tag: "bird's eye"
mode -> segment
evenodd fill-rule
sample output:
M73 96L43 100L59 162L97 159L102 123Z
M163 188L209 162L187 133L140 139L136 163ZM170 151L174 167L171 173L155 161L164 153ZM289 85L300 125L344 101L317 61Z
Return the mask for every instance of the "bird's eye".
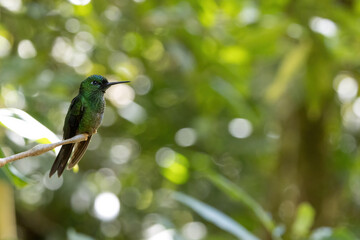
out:
M91 84L94 85L98 85L100 84L96 81L92 81Z

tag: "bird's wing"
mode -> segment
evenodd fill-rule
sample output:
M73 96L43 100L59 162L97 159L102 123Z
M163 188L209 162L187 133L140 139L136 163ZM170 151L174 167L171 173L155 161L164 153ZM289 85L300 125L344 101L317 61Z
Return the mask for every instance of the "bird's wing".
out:
M70 169L74 167L81 159L85 153L89 143L92 135L89 135L86 141L83 141L76 144L74 152L68 165L68 169Z
M64 131L63 138L66 139L70 138L76 135L79 124L83 115L84 109L80 96L76 96L72 101L69 108L65 121L63 131ZM49 174L50 178L57 170L59 178L64 170L72 152L74 144L66 144L68 145L63 145L53 164Z
M64 132L63 137L65 139L71 138L77 134L77 130L79 126L79 124L83 116L84 111L84 107L81 100L81 98L79 95L73 99L70 106L66 117L64 126L63 131Z

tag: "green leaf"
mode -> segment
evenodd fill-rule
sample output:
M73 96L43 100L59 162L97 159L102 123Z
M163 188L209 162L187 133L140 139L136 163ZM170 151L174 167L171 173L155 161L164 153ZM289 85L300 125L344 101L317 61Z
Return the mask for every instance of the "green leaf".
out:
M8 179L10 180L12 184L19 188L25 187L31 181L23 175L13 166L9 164L8 164L0 168ZM5 156L1 148L0 149L0 158L4 158Z
M220 51L219 58L220 61L226 64L226 63L235 64L241 64L248 61L249 59L249 54L247 50L246 49L236 45L237 46L233 46L225 47Z
M188 161L186 157L178 153L174 153L174 159L168 159L169 165L163 168L161 172L167 179L176 184L183 184L187 181L189 176L188 169Z
M245 97L240 92L235 89L233 85L226 81L220 78L216 78L211 81L211 86L215 92L216 91L219 94L233 107L234 111L235 112L236 112L240 115L245 115L249 117L250 118L256 118L257 113L251 108L247 102Z
M208 205L187 195L178 192L174 192L172 196L174 199L186 205L191 208L201 216L208 221L211 222L220 228L235 236L239 239L250 240L255 240L259 239L238 223L228 216L215 208Z
M206 177L211 180L214 184L230 197L237 201L241 202L242 203L252 210L267 230L268 230L271 234L275 228L275 224L272 220L267 212L262 208L260 204L259 204L241 188L220 175L216 174L207 174Z
M274 102L281 97L286 90L290 82L298 72L300 68L304 65L307 58L309 54L311 47L311 43L307 42L308 41L303 41L298 45L291 50L287 54L284 58L281 64L273 82L267 90L266 95L266 99L270 102Z
M13 166L10 164L8 164L1 168L10 181L17 187L20 188L27 186L31 180L27 178L22 174Z
M35 119L25 112L19 109L11 108L2 108L0 111L0 124L19 135L25 138L36 141L40 143L50 143L59 141L59 138L51 131Z
M330 237L328 237L321 240L351 240L358 239L354 234L347 229L343 228L338 228L333 231L333 235Z
M312 206L308 203L301 203L298 208L297 211L297 215L294 223L292 227L292 235L294 239L300 239L305 237L309 234L311 226L313 225L314 218L315 216L315 212Z

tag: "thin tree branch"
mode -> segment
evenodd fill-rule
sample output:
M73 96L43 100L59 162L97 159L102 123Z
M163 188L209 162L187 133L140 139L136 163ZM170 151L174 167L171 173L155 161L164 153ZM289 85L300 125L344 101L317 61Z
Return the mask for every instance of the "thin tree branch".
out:
M40 155L55 148L56 147L67 144L80 142L85 141L87 140L88 136L88 134L80 134L71 138L54 143L50 144L43 144L37 145L34 147L24 152L19 153L8 157L2 158L0 158L0 167L2 167L8 163L28 157Z

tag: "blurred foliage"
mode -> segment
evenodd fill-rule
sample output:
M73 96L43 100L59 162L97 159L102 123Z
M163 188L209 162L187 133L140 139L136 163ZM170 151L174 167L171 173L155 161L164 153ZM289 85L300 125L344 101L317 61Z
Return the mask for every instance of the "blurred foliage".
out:
M3 178L8 180L15 186L19 188L24 187L26 186L29 181L26 178L26 177L21 174L14 166L8 164L4 166L3 166L0 172L0 178ZM1 148L0 149L0 158L4 158L5 156Z
M356 24L360 17L360 2L351 0L317 1L294 1L280 0L258 1L213 0L185 1L113 0L109 1L85 0L54 1L0 0L0 108L23 110L43 125L26 125L27 120L18 115L1 114L2 120L21 121L11 127L5 123L0 129L1 148L7 156L27 149L40 142L50 140L42 130L44 126L61 138L63 121L71 100L76 95L81 81L91 74L102 74L110 80L130 80L132 84L113 87L106 94L108 104L102 126L94 137L76 173L67 171L61 179L46 177L56 154L50 152L40 156L15 162L7 173L8 179L17 180L9 175L17 171L30 180L26 186L15 190L18 232L20 239L155 239L160 240L181 239L198 240L242 239L219 227L219 219L208 219L211 211L222 214L255 237L261 239L357 239L360 235L360 164L357 144L360 136L360 99L358 95L360 31ZM174 199L168 191L176 191L192 203L200 203L201 211L184 200ZM5 177L6 169L1 168L0 177Z

